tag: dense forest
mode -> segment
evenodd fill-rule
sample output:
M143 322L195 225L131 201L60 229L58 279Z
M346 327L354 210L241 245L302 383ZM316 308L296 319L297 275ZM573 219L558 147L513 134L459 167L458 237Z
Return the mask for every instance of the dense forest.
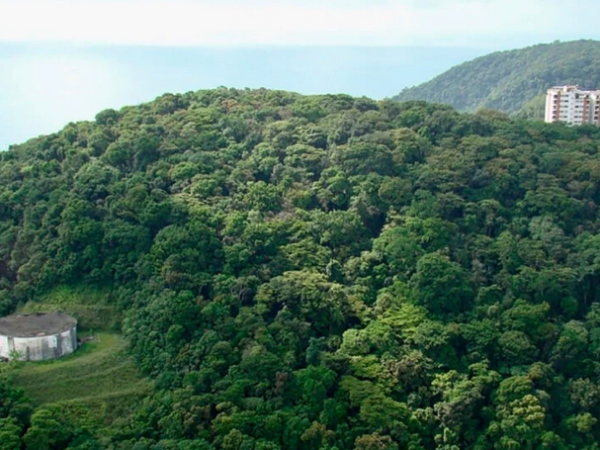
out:
M467 115L446 106L415 102L376 101L342 95L304 96L280 91L220 89L163 96L146 105L99 112L94 122L69 123L61 132L32 140L0 154L0 316L59 285L84 285L110 291L120 328L141 371L153 381L153 392L135 410L110 424L99 423L71 405L34 406L5 369L0 380L0 450L382 450L545 449L596 450L600 448L600 128L514 120L490 109Z
M461 111L474 111L480 108L492 108L506 112L543 118L543 100L539 101L539 96L544 94L548 88L557 85L578 85L587 89L600 89L600 42L591 40L576 41L537 45L523 49L493 53L456 66L428 82L404 90L394 98L398 100L423 100L451 105Z

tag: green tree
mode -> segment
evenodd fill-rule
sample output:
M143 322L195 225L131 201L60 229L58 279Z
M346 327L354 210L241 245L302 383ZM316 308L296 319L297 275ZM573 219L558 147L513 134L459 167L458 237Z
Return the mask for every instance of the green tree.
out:
M472 299L472 290L464 270L457 264L441 253L436 252L425 255L418 260L415 273L411 278L410 282L413 297L417 304L424 306L435 315L458 313L467 309Z

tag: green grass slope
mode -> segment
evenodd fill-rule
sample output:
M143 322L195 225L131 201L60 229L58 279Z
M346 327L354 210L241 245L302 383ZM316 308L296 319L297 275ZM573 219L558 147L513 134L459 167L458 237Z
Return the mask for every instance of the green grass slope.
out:
M120 411L130 407L150 392L151 385L148 380L141 378L134 363L125 351L125 341L120 335L104 332L94 334L95 340L84 344L76 353L67 357L52 361L37 363L30 362L22 363L15 369L14 378L16 384L24 389L25 393L37 405L64 402L72 402L103 411Z
M133 359L127 353L125 337L107 330L117 329L121 317L116 307L111 302L111 290L88 285L60 285L43 294L32 298L17 310L21 313L27 313L51 311L64 311L79 319L79 338L91 337L73 354L54 361L15 363L11 377L16 385L24 389L26 395L36 407L57 408L73 420L85 417L97 426L104 424L109 425L120 418L129 416L140 402L152 392L152 386L149 380L141 377Z
M582 40L569 42L557 42L550 44L542 44L522 49L492 53L454 67L428 82L404 90L393 99L402 101L411 100L424 100L432 102L449 104L460 110L471 111L483 108L491 108L515 114L526 104L553 85L576 84L586 88L600 88L600 42L591 40Z

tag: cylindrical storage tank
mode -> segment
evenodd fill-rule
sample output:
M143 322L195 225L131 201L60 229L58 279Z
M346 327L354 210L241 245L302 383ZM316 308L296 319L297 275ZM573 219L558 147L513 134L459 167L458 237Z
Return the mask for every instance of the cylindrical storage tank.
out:
M77 348L77 320L71 316L58 312L25 314L7 316L0 319L0 358L9 359L17 359L25 361L37 361L55 359L73 353Z

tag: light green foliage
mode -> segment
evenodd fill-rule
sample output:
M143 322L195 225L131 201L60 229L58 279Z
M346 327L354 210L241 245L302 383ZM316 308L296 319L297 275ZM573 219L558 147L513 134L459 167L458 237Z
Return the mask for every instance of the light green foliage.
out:
M305 271L307 272L286 272L283 276L274 278L257 293L257 300L259 307L266 314L274 317L281 311L285 311L293 317L310 322L316 334L323 334L328 330L339 328L349 316L349 301L345 293L340 285L328 282L321 274Z
M0 450L20 450L21 446L21 440L22 428L16 420L12 418L6 418L4 419L0 419Z
M36 411L31 418L31 425L28 430L23 439L28 450L50 450L53 448L64 446L69 440L72 425L65 421L63 417L59 416L58 412L43 408Z
M410 272L415 266L417 259L423 252L422 248L415 242L415 237L405 228L396 227L384 230L378 238L374 241L373 248L382 254L395 275L405 279Z

